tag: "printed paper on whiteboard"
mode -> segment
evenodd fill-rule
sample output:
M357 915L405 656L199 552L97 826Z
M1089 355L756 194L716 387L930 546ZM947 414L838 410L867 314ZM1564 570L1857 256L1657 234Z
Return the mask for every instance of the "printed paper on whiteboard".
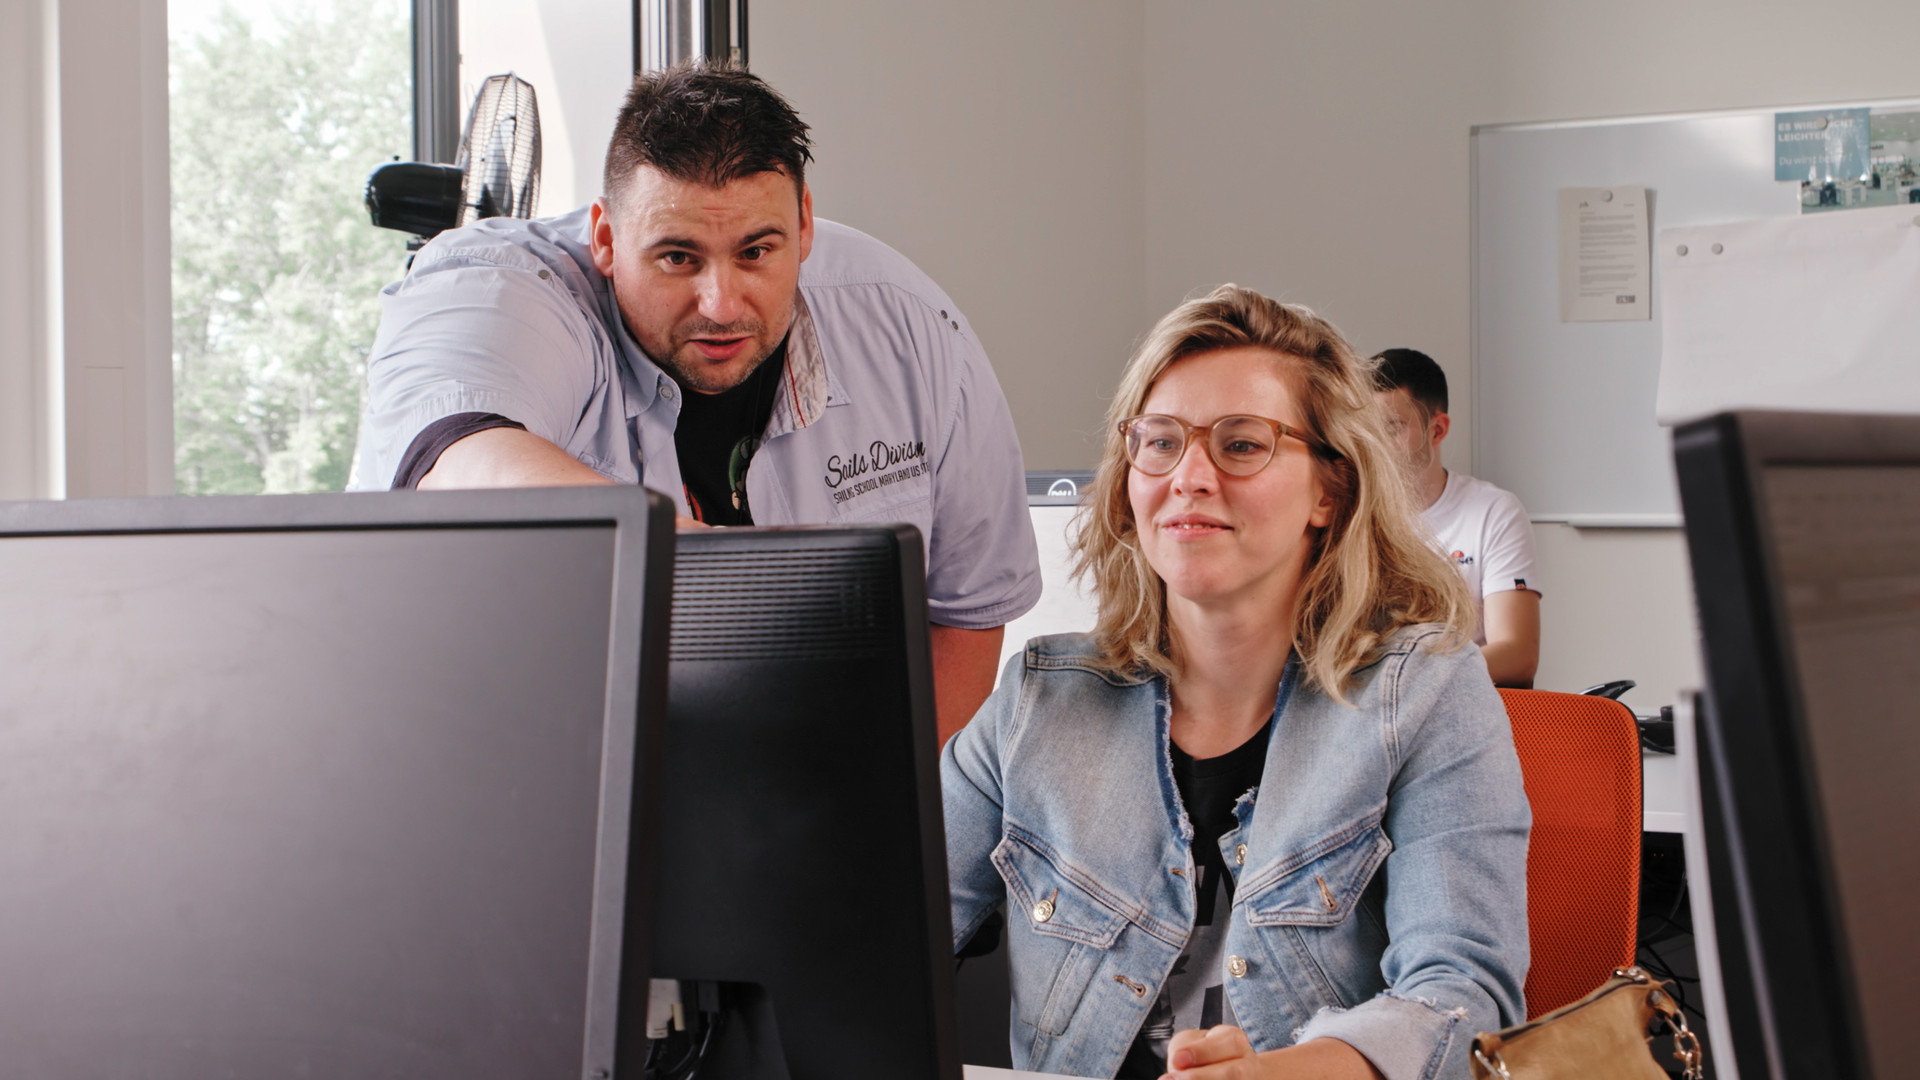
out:
M1824 215L1774 218L1742 223L1661 230L1658 244L1662 277L1662 358L1656 412L1661 423L1672 424L1726 410L1743 408L1920 414L1920 248L1920 204Z
M1563 188L1559 192L1560 259L1559 264L1561 322L1649 320L1651 283L1647 197L1644 187Z

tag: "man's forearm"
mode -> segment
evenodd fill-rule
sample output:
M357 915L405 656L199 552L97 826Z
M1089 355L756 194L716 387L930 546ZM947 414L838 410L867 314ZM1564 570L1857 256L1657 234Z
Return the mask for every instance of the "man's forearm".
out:
M482 430L457 441L443 451L431 470L418 482L421 490L604 485L613 483L544 438L516 428L500 427Z
M1481 648L1490 676L1495 686L1526 689L1531 688L1537 671L1537 649L1528 649L1518 642L1490 642Z
M934 624L930 626L939 739L942 745L969 722L993 689L1005 627L982 630L970 630Z

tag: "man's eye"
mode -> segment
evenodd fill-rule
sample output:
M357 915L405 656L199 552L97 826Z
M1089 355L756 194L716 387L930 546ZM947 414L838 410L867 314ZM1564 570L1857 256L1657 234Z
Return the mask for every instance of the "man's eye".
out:
M688 252L674 251L669 251L662 256L662 260L670 266L679 267L689 265L692 261L692 257Z
M770 249L764 245L756 245L746 249L741 253L741 257L749 261L757 261L763 258L769 253Z

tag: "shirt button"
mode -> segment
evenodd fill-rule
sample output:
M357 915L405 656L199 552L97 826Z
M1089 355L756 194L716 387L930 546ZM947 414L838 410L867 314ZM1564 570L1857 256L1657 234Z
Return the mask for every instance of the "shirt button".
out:
M1227 961L1227 969L1230 975L1235 978L1244 978L1249 970L1248 962L1242 957L1235 955L1229 957Z
M662 383L660 390L660 395L667 400L671 401L675 396L675 389L673 384L669 383Z
M551 276L551 272L545 268L538 271L538 277L542 280L548 280Z
M1247 851L1247 846L1243 843L1236 846L1234 855L1236 866L1244 866L1246 861Z
M1055 912L1055 906L1052 900L1043 899L1034 904L1031 915L1036 923L1047 923Z

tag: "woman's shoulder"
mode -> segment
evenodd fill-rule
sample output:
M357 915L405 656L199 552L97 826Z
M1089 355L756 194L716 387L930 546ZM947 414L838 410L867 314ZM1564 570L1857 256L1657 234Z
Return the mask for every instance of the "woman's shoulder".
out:
M1062 633L1029 638L1021 658L1027 675L1047 675L1052 673L1089 675L1116 687L1143 686L1151 681L1151 673L1118 671L1105 661L1097 639L1092 633Z
M1484 659L1469 637L1440 622L1405 624L1386 635L1371 662L1354 673L1357 681L1373 682L1384 677L1402 680L1410 678L1448 682L1464 678L1488 681Z

